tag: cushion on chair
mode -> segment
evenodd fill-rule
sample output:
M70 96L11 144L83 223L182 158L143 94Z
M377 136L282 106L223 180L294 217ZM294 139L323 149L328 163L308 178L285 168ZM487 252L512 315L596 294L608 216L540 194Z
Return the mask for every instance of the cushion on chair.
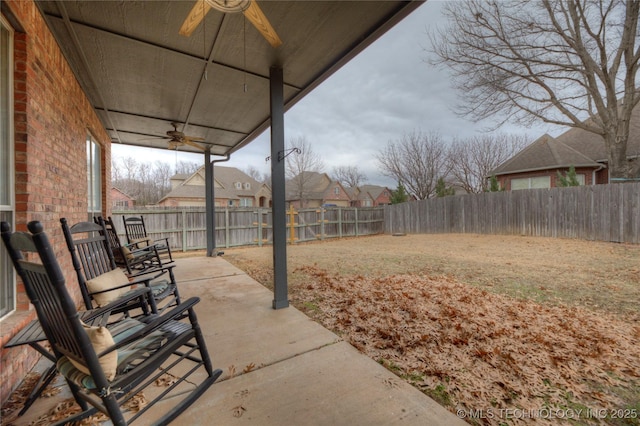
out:
M129 260L133 260L134 259L134 255L133 254L129 248L125 246L123 246L121 247L123 255Z
M168 331L168 329L159 329L129 344L117 349L116 375L125 373L143 361L160 348L169 340L174 336L174 331ZM96 389L94 378L75 366L68 357L61 357L57 363L57 369L64 376L78 385L90 389ZM138 331L146 325L136 319L126 318L122 320L107 326L116 344L117 344ZM147 319L152 320L153 316Z
M107 290L129 282L128 278L121 269L117 268L87 281L87 287L90 293L94 293L100 291ZM121 287L107 292L91 295L99 306L103 306L119 298L123 294L130 290L130 287Z
M115 344L115 342L110 331L104 327L97 327L89 326L83 323L84 329L87 333L94 349L97 355ZM116 352L115 350L100 357L99 362L108 380L112 380L115 378L118 358L117 350ZM85 374L89 374L88 368L84 365L76 361L69 359L70 362L79 370Z

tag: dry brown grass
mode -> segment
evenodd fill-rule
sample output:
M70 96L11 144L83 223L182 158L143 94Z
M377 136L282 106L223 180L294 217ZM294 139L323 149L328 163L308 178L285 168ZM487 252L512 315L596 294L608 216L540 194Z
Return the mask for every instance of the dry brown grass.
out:
M640 246L532 237L438 234L434 235L381 236L328 241L287 247L290 297L294 305L451 410L568 409L580 412L577 424L640 424L640 313ZM272 286L272 249L265 247L226 250L225 258L265 285ZM522 419L498 417L470 421L479 424L522 423ZM605 409L609 419L587 418L587 409ZM611 419L614 409L629 410L625 419Z

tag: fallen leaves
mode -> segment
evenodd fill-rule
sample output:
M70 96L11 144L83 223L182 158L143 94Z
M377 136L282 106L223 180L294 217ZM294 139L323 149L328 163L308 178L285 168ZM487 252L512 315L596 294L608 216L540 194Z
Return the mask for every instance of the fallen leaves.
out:
M539 409L543 407L563 407L575 402L590 408L614 408L626 404L612 388L636 389L640 382L640 347L637 343L640 327L613 316L576 307L548 306L495 294L460 283L450 277L440 276L397 275L381 278L332 276L326 271L313 265L295 270L309 276L307 284L292 293L294 304L299 305L312 300L319 307L311 314L325 326L335 331L357 348L375 360L384 360L386 366L418 387L433 393L435 389L449 398L450 406L467 409L506 408ZM496 420L485 419L487 424L498 424Z

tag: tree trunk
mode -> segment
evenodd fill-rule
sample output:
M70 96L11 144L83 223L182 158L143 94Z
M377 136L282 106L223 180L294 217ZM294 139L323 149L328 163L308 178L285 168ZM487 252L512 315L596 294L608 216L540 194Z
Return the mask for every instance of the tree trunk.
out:
M620 179L634 178L634 168L632 163L628 161L626 153L627 149L627 138L615 132L609 132L604 135L606 145L608 149L608 159L609 177L611 182L614 183Z

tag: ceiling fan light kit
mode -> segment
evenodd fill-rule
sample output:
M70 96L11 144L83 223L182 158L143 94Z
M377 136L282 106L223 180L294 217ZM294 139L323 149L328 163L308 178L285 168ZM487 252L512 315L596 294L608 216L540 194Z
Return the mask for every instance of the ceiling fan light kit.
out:
M231 13L242 12L248 8L251 0L204 0L208 5L217 10L227 13L227 12Z
M180 28L179 33L184 36L189 37L195 29L203 20L211 8L224 13L234 13L241 12L254 26L274 49L282 45L282 41L263 12L258 4L255 0L197 0L193 7Z

